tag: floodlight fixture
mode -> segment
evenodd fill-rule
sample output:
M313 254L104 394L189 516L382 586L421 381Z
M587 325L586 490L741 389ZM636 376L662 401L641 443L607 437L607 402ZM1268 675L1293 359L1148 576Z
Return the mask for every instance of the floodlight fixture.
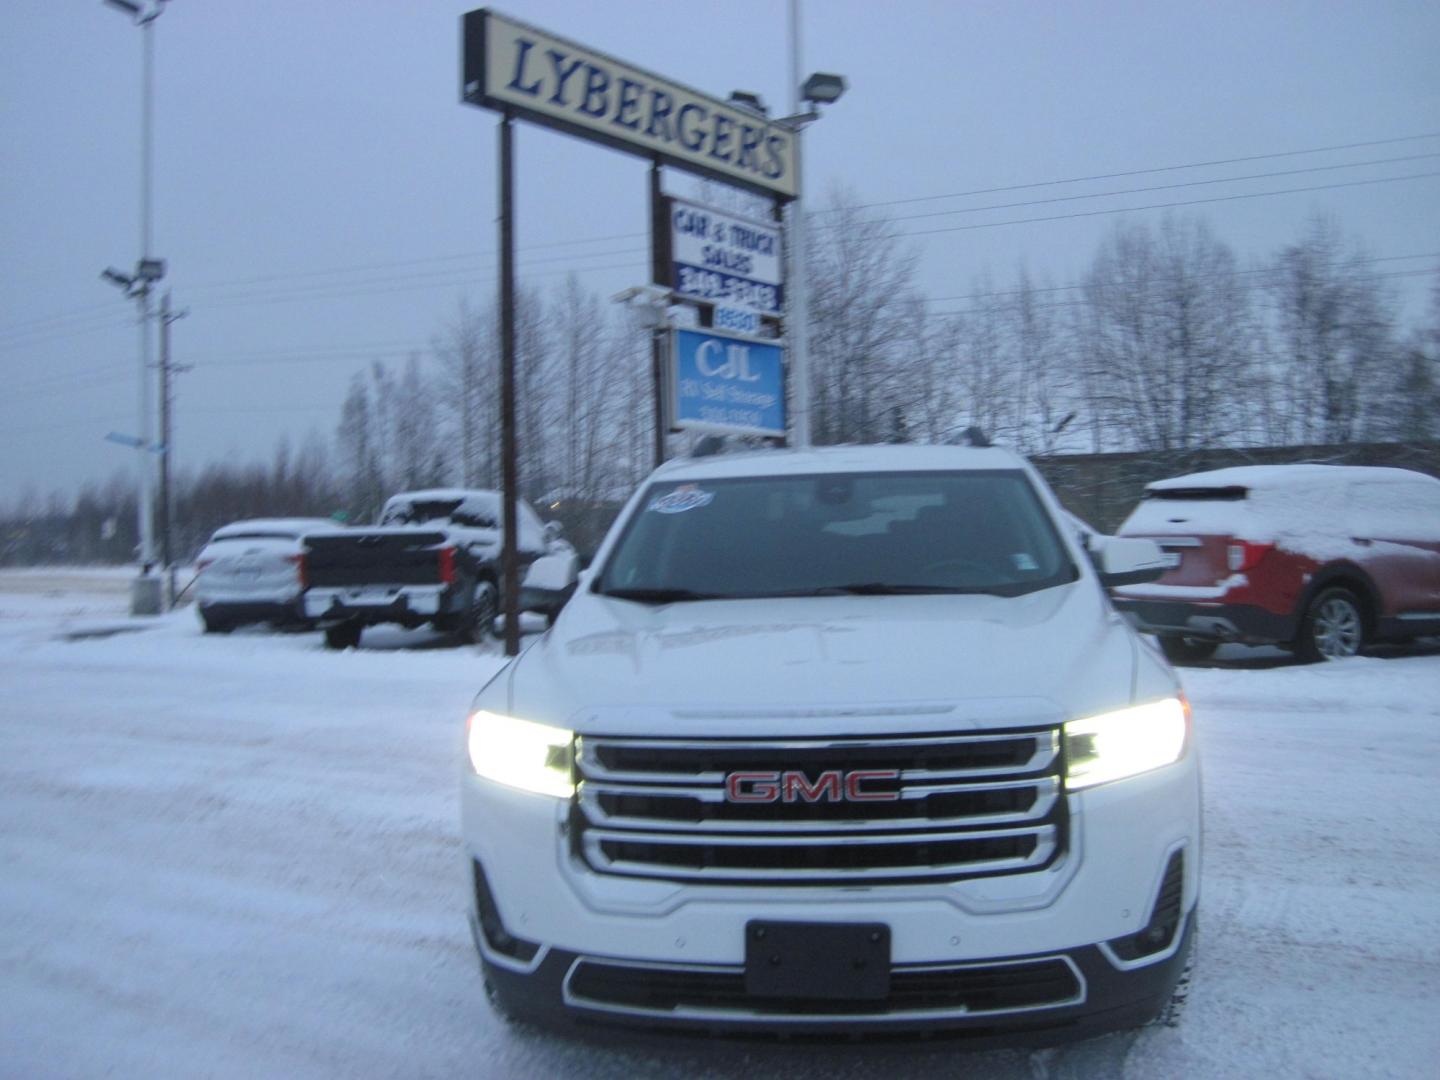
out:
M104 0L108 5L127 13L138 20L142 14L142 9L140 5L129 0Z
M769 111L759 93L741 90L735 90L729 95L728 102L761 116L767 116Z
M136 280L149 284L160 280L164 277L166 267L164 259L154 258L143 258L138 262L135 276Z
M101 278L123 289L129 290L134 283L134 279L113 268L107 268L101 272Z
M807 78L801 89L802 100L819 104L832 104L840 98L847 88L846 80L842 75L820 72L815 72Z

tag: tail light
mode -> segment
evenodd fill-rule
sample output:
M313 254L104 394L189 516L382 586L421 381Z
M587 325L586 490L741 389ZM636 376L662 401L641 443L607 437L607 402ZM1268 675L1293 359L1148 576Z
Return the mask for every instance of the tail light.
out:
M439 574L442 584L452 584L456 579L456 549L452 546L448 546L439 550Z
M1255 542L1239 540L1228 545L1227 554L1227 566L1233 572L1244 572L1256 566L1261 560L1275 545L1271 542Z
M213 564L215 560L213 559L202 559L196 561L195 568L197 573L203 571Z
M303 589L308 588L308 579L306 558L304 553L286 556L286 561L290 562L295 568L299 586Z

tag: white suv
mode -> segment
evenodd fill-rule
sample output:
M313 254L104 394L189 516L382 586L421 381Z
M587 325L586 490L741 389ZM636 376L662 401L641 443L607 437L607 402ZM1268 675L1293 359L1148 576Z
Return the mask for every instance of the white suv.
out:
M538 560L527 579L528 606L555 614L553 626L479 692L470 720L462 802L474 935L492 1000L504 1014L538 1022L597 1021L700 1031L888 1034L911 1031L1052 1041L1145 1022L1166 1006L1191 948L1200 859L1199 773L1187 706L1170 667L1112 608L1102 585L1153 578L1164 566L1151 540L1098 538L1087 553L1042 479L1021 458L997 449L866 447L753 453L674 462L659 469L631 499L578 583L570 555Z

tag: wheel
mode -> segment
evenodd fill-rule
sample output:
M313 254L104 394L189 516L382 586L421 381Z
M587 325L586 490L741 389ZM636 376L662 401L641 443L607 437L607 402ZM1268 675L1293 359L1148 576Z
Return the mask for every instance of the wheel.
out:
M1167 658L1173 662L1180 663L1202 661L1212 656L1218 648L1219 641L1191 637L1164 635L1159 638L1161 648Z
M347 621L326 627L324 631L324 644L327 649L338 650L357 647L360 641L363 628L359 622Z
M1360 603L1354 594L1345 588L1331 587L1323 590L1311 600L1301 621L1300 632L1296 645L1297 656L1304 662L1347 658L1357 655L1366 644L1364 616Z
M486 642L493 633L498 610L498 592L494 584L484 579L476 583L473 590L470 603L461 632L462 636L471 643L480 644Z
M224 619L220 616L201 608L200 613L205 633L228 633L234 629L234 624Z

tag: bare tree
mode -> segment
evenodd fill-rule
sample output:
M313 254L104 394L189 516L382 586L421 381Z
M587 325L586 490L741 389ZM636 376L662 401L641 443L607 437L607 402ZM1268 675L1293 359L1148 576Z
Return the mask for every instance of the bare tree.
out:
M894 405L909 428L909 433L919 441L942 442L955 426L960 401L956 377L959 324L955 318L931 312L925 299L913 294L902 302L897 343L903 357L907 378L902 392L905 400Z
M341 481L346 502L353 520L371 520L378 512L386 494L376 442L369 388L365 376L358 373L352 379L349 390L342 406L336 439Z
M977 428L992 440L1015 444L1019 435L1018 404L1009 338L1011 327L1005 301L997 295L991 279L987 275L972 282L972 292L976 294L975 305L956 321L958 344L958 365L954 374L961 391L960 416L953 428Z
M1084 281L1085 314L1080 345L1088 409L1131 445L1144 449L1187 449L1236 441L1244 434L1243 415L1234 409L1246 382L1255 341L1248 294L1238 279L1234 256L1202 220L1165 217L1157 236L1144 224L1120 221L1105 239Z
M1076 403L1076 387L1065 349L1064 325L1060 316L1063 309L1043 299L1044 295L1055 291L1048 283L1037 287L1023 266L1018 274L1010 312L1017 400L1019 404L1017 446L1024 453L1053 454L1061 444L1064 430L1074 418Z
M1391 305L1359 245L1347 245L1334 218L1312 217L1300 242L1283 249L1273 262L1268 284L1280 351L1280 367L1274 374L1282 389L1277 402L1286 411L1283 429L1290 440L1344 444L1359 437L1375 402L1376 375L1394 362Z
M812 245L809 253L812 392L816 442L875 441L887 434L888 416L895 405L904 403L903 375L896 370L905 360L897 345L907 325L907 299L913 294L918 253L902 244L892 223L883 216L860 208L854 195L836 189L830 197L828 206L806 231Z
M394 480L398 488L413 488L434 485L443 481L443 467L436 430L433 388L422 373L419 356L413 353L408 356L402 376L393 382L394 401L392 405L394 454L396 460Z
M454 445L448 456L455 480L464 487L498 482L498 439L491 436L498 428L498 347L493 313L481 313L462 300L455 315L432 341L432 351L439 366L435 397Z

